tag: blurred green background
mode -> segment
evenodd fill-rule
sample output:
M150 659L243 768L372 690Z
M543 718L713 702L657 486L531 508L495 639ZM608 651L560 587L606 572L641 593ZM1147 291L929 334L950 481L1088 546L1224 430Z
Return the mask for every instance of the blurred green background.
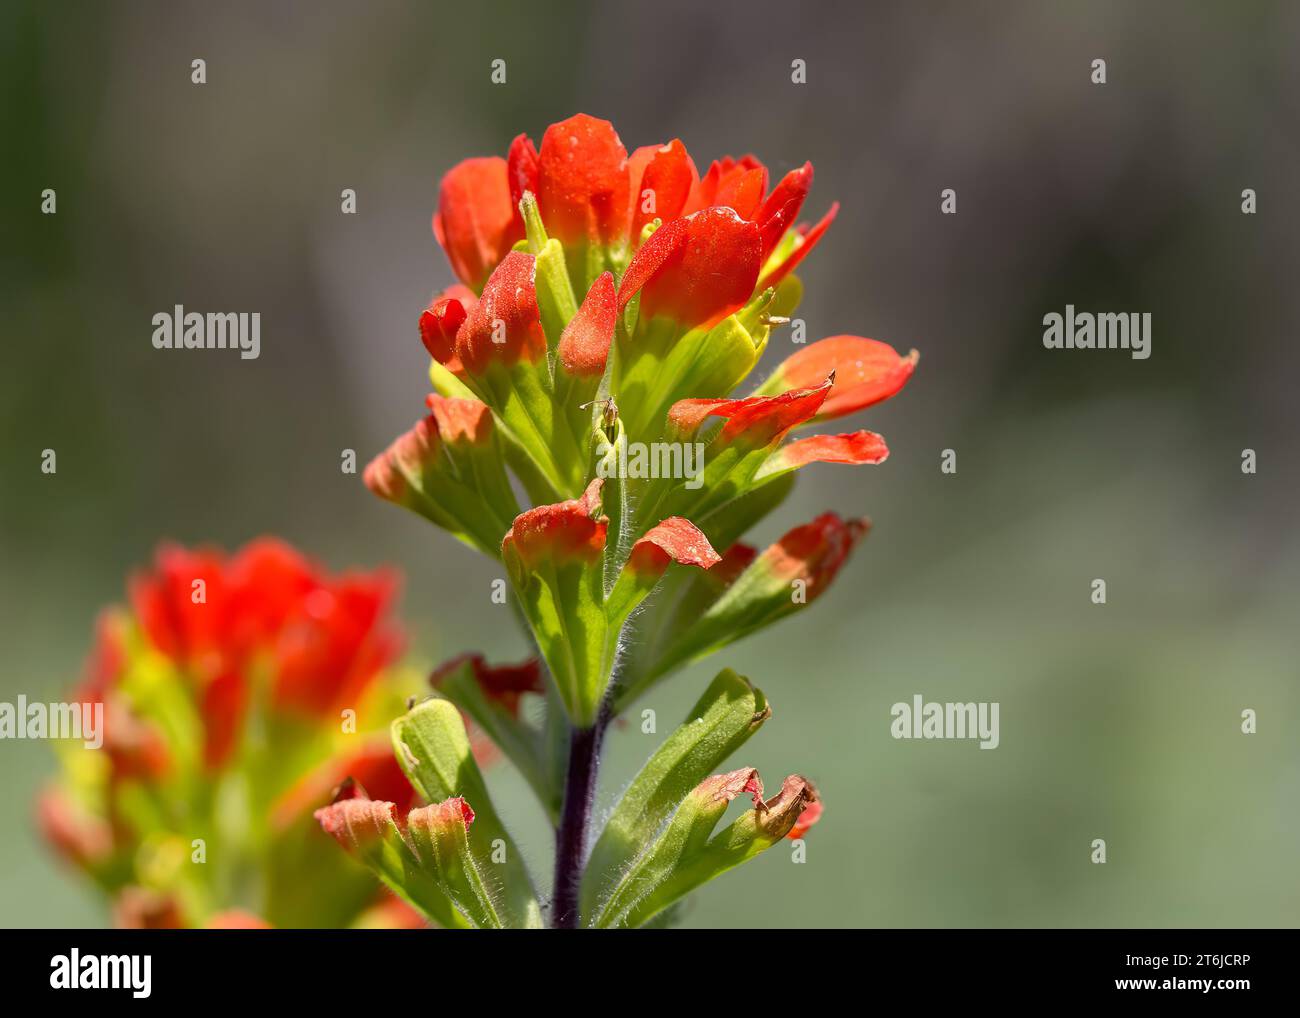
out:
M829 509L870 514L876 529L815 609L697 666L650 696L661 734L615 731L601 795L604 806L722 664L751 676L774 701L775 717L734 763L758 765L771 786L795 769L816 779L828 807L799 866L780 848L695 896L685 922L702 926L1295 925L1300 907L1300 697L1296 618L1300 606L1297 235L1300 152L1300 7L1294 4L756 3L659 0L655 4L7 3L0 12L2 183L0 435L0 699L57 697L78 674L95 615L163 537L234 545L277 532L335 566L401 563L414 652L427 663L473 648L508 661L527 651L506 610L489 606L490 564L339 472L340 449L355 448L363 461L419 416L427 383L414 321L430 294L453 280L429 230L438 176L465 155L503 153L512 137L582 110L614 121L628 147L681 136L698 162L752 150L778 174L811 158L818 170L809 215L840 199L840 219L803 272L809 336L851 332L922 350L920 370L904 394L860 419L888 437L893 456L879 468L813 467L761 538ZM101 925L103 907L47 854L32 831L30 796L54 767L48 745L0 742L0 925ZM262 357L154 351L150 318L173 306L262 312ZM1001 702L1001 746L892 740L889 705L918 693L931 700ZM1069 303L1083 310L1152 312L1153 356L1042 349L1042 316ZM549 872L549 839L521 781L503 765L489 777L537 870ZM940 189L957 190L958 215L939 215ZM360 214L339 214L342 188L356 188ZM1090 604L1092 578L1107 579L1109 604ZM1239 733L1242 709L1258 711L1258 735ZM39 214L45 187L58 190L58 215ZM1107 840L1108 864L1089 863L1091 839ZM206 59L208 84L190 84L190 60ZM58 474L39 472L42 449L57 450ZM1259 214L1240 213L1245 187L1258 191ZM1096 57L1108 60L1108 84L1088 80ZM957 450L957 474L939 472L942 449ZM489 83L494 58L507 60L507 84ZM1240 472L1245 447L1258 451L1258 474ZM794 58L807 61L807 85L790 83ZM791 353L786 333L768 356Z

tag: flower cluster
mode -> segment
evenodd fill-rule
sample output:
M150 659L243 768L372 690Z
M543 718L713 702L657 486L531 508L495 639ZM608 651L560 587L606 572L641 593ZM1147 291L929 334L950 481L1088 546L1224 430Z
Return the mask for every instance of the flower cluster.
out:
M609 721L672 672L811 604L828 587L869 524L828 513L793 529L764 551L743 544L742 536L783 502L799 469L814 463L877 464L889 454L882 436L864 430L794 437L802 429L865 409L900 391L918 359L872 339L838 335L801 347L746 396L733 393L754 372L774 330L788 323L803 291L796 270L836 217L835 205L812 227L799 222L814 174L808 163L776 180L754 156L717 160L701 175L680 140L627 152L610 123L580 114L547 129L539 147L522 135L505 157L466 159L443 177L432 228L461 282L434 298L418 319L433 387L426 416L371 463L364 477L372 492L424 516L501 564L545 668L500 672L479 659L461 659L435 676L435 695L394 722L396 756L428 804L408 811L382 798L347 797L318 813L321 824L407 901L446 926L553 925L625 926L657 921L697 886L793 833L800 836L822 810L812 783L796 775L768 800L753 769L713 773L770 715L765 697L746 680L725 670L622 794L598 835L589 829L602 734ZM474 766L461 717L471 717L528 779L557 826L556 878L544 909ZM703 449L703 472L619 470L630 447L675 450L687 444ZM519 712L521 694L536 694L548 704L541 719ZM715 833L730 802L747 795L753 806Z
M403 638L388 616L397 590L395 577L385 572L331 575L282 542L261 538L229 557L216 550L162 546L152 567L129 580L129 607L104 612L75 703L103 704L103 745L98 753L61 743L62 774L38 799L38 822L54 847L112 898L116 922L123 926L408 924L418 917L339 856L312 821L312 812L349 778L372 793L409 806L415 794L394 758L383 725L404 706L394 665Z

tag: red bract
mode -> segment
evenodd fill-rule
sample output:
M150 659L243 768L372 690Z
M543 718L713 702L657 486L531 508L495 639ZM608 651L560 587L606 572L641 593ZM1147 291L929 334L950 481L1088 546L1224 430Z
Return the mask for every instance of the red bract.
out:
M762 203L767 187L768 173L766 168L754 155L746 155L736 159L728 156L713 162L705 175L693 189L685 209L689 213L711 206L728 206L743 218L750 219Z
M612 244L623 240L627 228L630 191L626 150L610 122L579 114L548 128L543 138L538 157L536 195L540 212L549 232L566 245Z
M720 558L705 536L695 525L680 517L669 517L650 529L634 545L629 558L630 567L643 575L661 576L672 562L694 566L707 570L719 562Z
M613 274L606 272L597 278L577 312L564 329L557 348L559 359L568 373L578 376L598 376L604 372L607 354L615 333L617 314Z
M681 139L638 148L629 156L611 123L582 113L548 127L539 150L524 133L513 139L506 161L495 157L465 160L444 177L435 229L459 276L477 290L493 264L484 257L493 251L497 262L524 231L517 207L525 192L533 192L549 233L567 246L637 244L643 228L657 218L664 223L712 207L724 207L760 227L764 259L795 221L814 179L810 162L788 172L768 193L769 171L754 155L715 160L701 179Z
M790 356L779 366L765 385L767 389L805 388L835 373L835 385L817 415L816 420L832 419L852 413L888 399L900 391L911 377L919 357L915 350L903 357L890 345L879 341L851 335L838 335L821 340Z
M695 166L681 141L676 138L664 146L645 146L636 150L629 160L629 176L632 187L631 218L628 237L635 244L645 226L657 218L666 222L681 215L698 178Z
M815 388L793 390L774 396L757 396L738 399L690 399L677 402L670 409L668 417L671 425L685 433L694 433L709 415L728 418L717 439L725 443L741 440L757 445L766 445L778 440L792 428L811 419L825 401L830 390L830 382L824 382Z
M491 271L524 233L522 220L511 194L506 161L498 157L466 159L444 175L439 192L439 207L433 218L434 233L447 255L457 275L468 287L479 290Z
M539 155L533 142L523 133L515 138L510 147L507 160L507 167L512 204L517 208L524 194L529 191L535 195L538 189L539 163Z
M620 309L640 292L640 314L647 319L663 315L687 327L711 325L742 307L752 295L762 262L762 239L758 228L729 209L714 207L668 223L655 232L631 261L619 288L618 298Z
M426 406L430 409L442 441L454 444L460 443L481 444L490 439L493 427L491 413L487 406L478 400L461 398L447 398L434 392L426 396Z
M514 555L530 570L547 560L585 562L596 562L604 551L608 519L599 515L602 480L598 478L590 482L582 497L551 505L538 506L519 515L503 540L503 555Z
M543 694L544 690L540 662L534 658L517 665L491 666L481 654L464 654L449 660L435 670L429 679L434 688L438 690L446 677L457 671L467 662L471 665L477 683L487 698L500 704L512 716L518 717L520 699L524 693Z
M477 299L467 287L457 285L450 288L435 298L421 315L419 325L422 342L432 358L445 365L455 373L461 372L460 364L455 352L455 341L457 332L465 320L469 309L473 307Z
M799 237L793 250L779 263L765 273L759 282L760 289L778 286L814 249L834 221L839 209L838 203L834 203L819 222L810 227L800 227L798 231Z
M509 365L521 360L534 361L547 354L546 338L541 325L534 280L535 260L531 255L521 252L510 252L492 273L479 300L468 313L456 334L455 351L460 361L471 374L480 375L494 361Z
M228 616L223 557L211 549L190 550L166 543L158 550L153 571L135 573L128 582L129 595L135 614L147 636L157 649L179 664L207 677L220 672L229 641Z
M846 434L814 436L789 443L776 454L776 462L782 469L794 469L816 462L857 465L882 463L888 456L888 449L882 436L865 430Z
M808 523L791 529L777 542L764 551L754 562L785 583L798 579L804 581L807 599L809 604L828 587L856 544L869 531L870 523L864 519L843 520L835 513L827 512Z

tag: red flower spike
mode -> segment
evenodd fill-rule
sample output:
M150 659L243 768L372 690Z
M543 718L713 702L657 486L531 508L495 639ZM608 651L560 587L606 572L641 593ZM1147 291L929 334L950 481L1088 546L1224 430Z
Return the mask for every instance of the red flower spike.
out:
M439 207L433 218L433 228L436 238L446 253L457 276L468 286L476 290L482 287L492 270L524 234L522 220L512 199L506 161L498 157L469 158L451 169L442 179L439 194Z
M468 309L474 305L476 298L467 287L458 285L450 288L433 300L420 316L419 325L422 342L431 357L454 372L459 370L459 362L455 354L455 340L457 332L467 316Z
M828 512L808 523L794 528L762 553L756 561L763 563L772 575L784 582L799 579L806 581L807 603L811 602L827 588L847 559L853 547L869 531L870 523L866 519L842 520L836 513Z
M539 660L534 658L517 665L490 666L481 654L466 654L455 657L437 668L432 674L430 680L435 689L440 688L443 679L461 668L467 660L472 666L476 681L486 697L500 704L514 717L518 717L520 697L525 693L541 694L545 693Z
M533 141L525 134L521 134L512 141L508 154L507 162L511 201L516 211L525 192L537 193L539 172L539 156Z
M512 550L527 568L533 569L542 561L552 559L572 560L589 563L599 560L605 547L608 518L594 515L600 510L600 495L603 479L598 478L591 481L582 497L551 505L538 506L519 515L505 536L502 545L503 556Z
M426 398L426 404L432 412L432 418L440 440L449 444L466 443L480 445L489 442L492 436L494 425L491 412L487 405L476 399L444 397L436 393L431 393Z
M629 159L629 175L631 188L629 240L636 244L645 225L657 218L667 222L680 216L698 179L695 166L682 142L678 138L663 146L647 146L637 149ZM653 208L649 207L652 196Z
M635 571L643 575L661 576L671 562L698 567L707 571L721 560L703 533L685 518L669 517L651 529L633 545L628 564Z
M611 123L582 113L547 128L540 147L537 186L537 198L540 212L549 233L565 245L612 244L622 240L627 226L630 194L627 153Z
M818 435L795 441L783 447L777 454L782 469L795 469L816 462L856 465L879 464L888 457L889 452L883 436L864 430L852 433L835 435Z
M772 381L781 387L805 387L833 372L836 376L835 385L818 415L818 420L840 417L882 402L899 392L911 377L919 358L916 350L903 357L887 343L850 335L839 335L823 339L792 355L776 369Z
M823 812L823 804L819 799L806 804L803 811L799 816L794 825L786 836L789 840L796 840L804 838L808 830L820 820Z
M788 276L814 248L833 222L839 210L839 205L837 201L830 208L823 218L815 225L802 234L802 241L780 264L764 275L758 284L761 290L776 286Z
M640 291L641 295L640 314L644 317L666 316L684 325L710 327L747 303L754 289L762 259L762 241L756 225L741 218L729 208L712 207L668 223L655 232L633 258L619 288L618 299L620 309Z
M464 367L472 374L481 374L493 360L511 364L521 360L536 361L547 353L546 338L541 325L535 290L535 258L525 252L510 252L491 274L480 298L457 331L455 350Z
M564 329L557 348L559 359L568 373L577 377L598 376L604 373L609 348L614 336L618 312L613 275L606 271L594 281L580 308Z

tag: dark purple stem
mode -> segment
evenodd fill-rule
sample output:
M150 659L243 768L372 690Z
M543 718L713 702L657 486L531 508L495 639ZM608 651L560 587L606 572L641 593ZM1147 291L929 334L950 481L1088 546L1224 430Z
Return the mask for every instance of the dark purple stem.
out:
M560 822L557 829L555 872L552 906L552 926L558 929L577 929L580 924L579 894L586 857L588 831L593 809L602 744L609 713L603 708L592 728L570 728L570 748Z

